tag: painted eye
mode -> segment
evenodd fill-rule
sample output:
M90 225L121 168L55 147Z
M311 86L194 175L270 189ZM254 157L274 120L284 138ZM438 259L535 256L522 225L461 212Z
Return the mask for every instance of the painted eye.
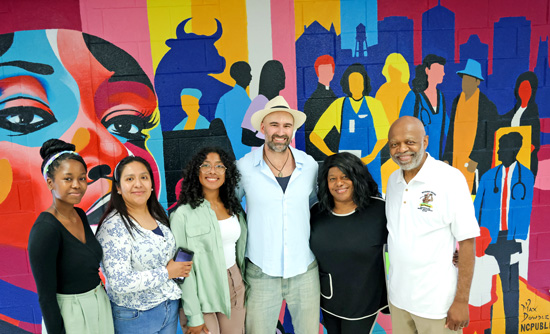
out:
M125 134L129 135L133 135L139 132L139 131L138 127L134 124L130 124L114 123L116 124L111 124L107 129L110 133L121 135Z
M9 117L8 116L7 121L10 123L14 124L18 124L26 122L23 117L20 116L22 115L17 115ZM30 125L35 124L43 120L43 118L37 115L30 115L34 118L27 123Z
M152 127L153 125L148 120L138 116L132 115L122 115L113 117L108 120L102 120L102 123L109 132L114 135L118 136L123 137L129 140L144 140L146 137L144 130Z
M27 106L18 106L16 107L7 108L0 111L0 127L15 133L17 133L12 135L25 135L37 131L54 123L57 122L56 118L45 110L39 108Z

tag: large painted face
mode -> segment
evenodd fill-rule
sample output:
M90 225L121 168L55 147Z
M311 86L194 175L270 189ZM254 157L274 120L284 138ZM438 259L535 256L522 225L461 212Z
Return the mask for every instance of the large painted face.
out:
M112 171L119 160L128 155L141 156L150 162L158 178L158 169L151 155L145 148L148 131L158 123L155 94L149 86L132 80L132 76L128 73L113 80L119 64L110 64L117 61L129 61L118 57L101 57L101 64L91 52L81 32L66 30L19 31L13 34L0 35L0 152L0 170L9 182L0 182L0 216L9 212L14 219L10 224L23 221L30 226L19 229L27 235L34 219L18 219L14 216L28 212L39 212L45 209L51 200L51 196L40 172L41 159L39 153L40 146L46 139L57 138L75 144L76 150L86 161L88 168L88 189L80 205L89 214L99 210L107 202L111 183ZM101 39L87 36L91 48L99 48L106 45L120 53L120 49ZM4 238L0 236L0 243L14 243ZM26 236L20 241L26 244Z

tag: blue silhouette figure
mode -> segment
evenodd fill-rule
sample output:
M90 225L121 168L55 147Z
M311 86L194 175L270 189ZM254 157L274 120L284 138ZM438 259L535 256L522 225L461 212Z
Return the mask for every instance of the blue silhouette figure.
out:
M494 256L499 266L503 295L504 312L506 319L506 334L518 333L519 301L519 263L511 256L516 253L523 253L522 244L517 240L526 240L528 235L534 190L534 175L528 168L517 161L517 156L522 146L523 138L518 132L512 132L502 136L499 141L498 157L503 163L486 172L482 177L474 203L476 211L476 217L481 227L485 227L490 231L491 243L486 250L486 254Z
M233 64L230 69L230 74L236 83L233 89L221 97L217 106L215 117L222 119L227 131L228 137L230 138L236 158L240 158L250 151L250 148L242 143L242 132L241 125L247 110L251 102L251 100L246 91L246 89L249 85L252 78L250 65L242 60Z

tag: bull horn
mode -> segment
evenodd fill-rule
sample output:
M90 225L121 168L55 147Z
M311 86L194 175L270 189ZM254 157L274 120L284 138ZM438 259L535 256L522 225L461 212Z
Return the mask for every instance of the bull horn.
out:
M217 28L216 32L212 35L210 36L216 41L222 36L223 30L221 22L217 19L216 20L217 24Z
M176 35L178 39L183 39L189 34L185 32L185 26L188 21L192 19L191 18L187 18L179 24L176 30Z

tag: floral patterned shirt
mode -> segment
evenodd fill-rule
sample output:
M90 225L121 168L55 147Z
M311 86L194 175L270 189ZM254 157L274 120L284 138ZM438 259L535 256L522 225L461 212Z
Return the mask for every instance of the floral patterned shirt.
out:
M157 222L164 236L157 235L152 231L142 228L136 221L130 220L137 227L137 231L133 229L131 235L126 228L120 215L116 212L104 221L96 236L103 249L103 259L101 263L101 267L106 279L106 291L111 301L120 306L144 311L152 308L169 299L174 300L180 299L181 291L178 285L169 278L166 265L176 252L175 238L169 228L159 222Z

